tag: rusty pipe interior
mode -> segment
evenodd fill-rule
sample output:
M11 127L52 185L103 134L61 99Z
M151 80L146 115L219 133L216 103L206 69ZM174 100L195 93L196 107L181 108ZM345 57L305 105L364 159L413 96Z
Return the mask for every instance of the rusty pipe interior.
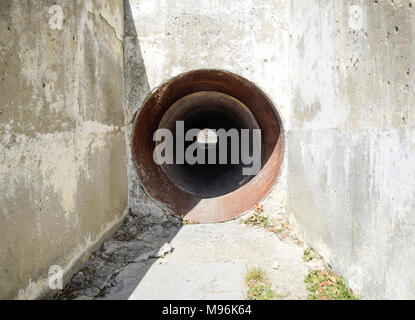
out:
M250 181L253 176L244 176L242 170L244 166L242 162L231 164L231 139L227 138L227 164L220 164L219 138L209 145L201 141L198 148L204 148L204 163L200 164L177 164L176 157L177 142L176 137L185 138L180 134L176 133L176 121L184 121L184 133L191 129L206 130L212 130L212 135L216 131L222 129L228 131L235 128L240 134L242 129L260 129L254 116L246 106L238 100L226 94L213 91L204 91L187 95L176 102L170 107L162 118L158 127L170 130L173 134L174 164L163 165L163 169L170 181L183 190L190 193L203 198L217 197L234 191ZM215 161L209 162L209 156L208 152L212 152L211 148L214 148ZM189 147L192 141L184 141L184 151ZM242 159L240 141L239 142L239 159Z
M170 212L184 217L195 222L218 222L235 218L253 207L269 193L279 177L284 156L284 132L281 119L277 110L269 99L259 88L249 81L232 73L218 70L196 70L178 76L164 83L147 98L135 119L131 141L133 162L142 186L153 200ZM157 144L153 139L153 135L156 130L162 128L171 130L176 138L176 121L184 121L184 131L194 128L204 131L222 129L261 129L261 171L255 176L242 176L242 164L201 164L197 165L177 164L157 165L153 158L153 151ZM174 149L178 145L175 138ZM191 143L186 141L185 148ZM217 149L218 144L212 146Z

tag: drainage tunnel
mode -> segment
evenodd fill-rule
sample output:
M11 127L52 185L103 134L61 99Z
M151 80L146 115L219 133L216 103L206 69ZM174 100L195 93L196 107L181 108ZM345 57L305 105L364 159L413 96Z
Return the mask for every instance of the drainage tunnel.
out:
M248 80L229 72L214 70L197 70L182 74L163 84L146 99L135 120L131 141L133 163L143 187L151 198L168 211L196 223L220 222L233 219L251 209L269 193L280 175L284 154L284 132L280 116L271 101L261 90ZM239 157L239 162L232 162L231 143L227 143L227 164L219 163L219 140L215 133L220 129L228 130L260 129L261 135L260 171L255 175L245 176L242 169L247 166ZM196 139L198 147L205 149L205 161L201 163L180 163L176 157L176 150L181 142L186 150L193 142L180 139L182 129L185 134L190 129L199 129ZM173 134L174 164L158 164L153 160L153 152L158 143L153 140L153 136L157 129L169 129ZM208 156L210 148L216 149L214 162ZM252 155L253 149L251 136L249 148ZM182 123L182 128L177 126L177 122Z

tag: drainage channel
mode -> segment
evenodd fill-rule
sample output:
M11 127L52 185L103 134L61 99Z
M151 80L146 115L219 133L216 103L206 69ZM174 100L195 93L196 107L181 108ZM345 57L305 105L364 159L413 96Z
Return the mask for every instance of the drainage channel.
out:
M233 219L251 209L267 195L275 184L280 174L284 155L284 132L282 122L277 110L268 97L253 83L235 74L218 70L196 70L179 75L163 84L146 99L135 120L131 143L133 162L143 187L154 200L168 211L196 223L220 222ZM235 130L239 133L244 129L261 129L260 170L256 175L244 175L242 157L237 161L230 161L232 157L232 143L227 144L226 154L227 164L221 164L219 160L219 142L215 132L221 129L226 131ZM178 161L175 151L173 163L157 164L154 160L154 151L159 142L154 141L154 133L159 129L167 129L172 132L174 151L183 143L185 149L194 142L182 140L184 134L190 129L198 129L197 142L204 149L216 149L214 162L209 160L207 151L204 163L189 164ZM250 139L249 152L253 152L253 139Z

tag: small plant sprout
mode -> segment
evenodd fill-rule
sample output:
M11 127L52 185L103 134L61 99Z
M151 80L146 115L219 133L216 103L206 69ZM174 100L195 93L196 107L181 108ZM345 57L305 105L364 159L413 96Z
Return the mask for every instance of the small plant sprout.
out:
M253 266L248 269L245 278L245 282L248 288L246 295L247 300L270 300L275 297L275 295L269 283L266 278L265 273L261 268L257 266Z

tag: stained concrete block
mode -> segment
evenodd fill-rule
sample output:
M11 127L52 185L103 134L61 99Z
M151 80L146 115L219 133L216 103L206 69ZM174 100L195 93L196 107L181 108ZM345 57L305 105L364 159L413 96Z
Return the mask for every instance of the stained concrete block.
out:
M415 67L414 50L415 15L410 1L372 1L368 2L342 1L294 1L292 3L292 19L291 68L292 90L290 124L288 135L288 208L305 239L324 256L355 292L368 299L415 299L415 277L412 271L415 266L415 227L413 214L415 185L414 130L414 114L409 111L415 103L414 75L412 71Z
M0 298L33 298L43 294L48 287L47 281L49 266L54 265L62 266L67 279L89 253L122 218L127 205L126 152L124 126L123 67L122 51L123 47L123 9L121 0L105 2L97 1L1 1L0 6L0 204Z

